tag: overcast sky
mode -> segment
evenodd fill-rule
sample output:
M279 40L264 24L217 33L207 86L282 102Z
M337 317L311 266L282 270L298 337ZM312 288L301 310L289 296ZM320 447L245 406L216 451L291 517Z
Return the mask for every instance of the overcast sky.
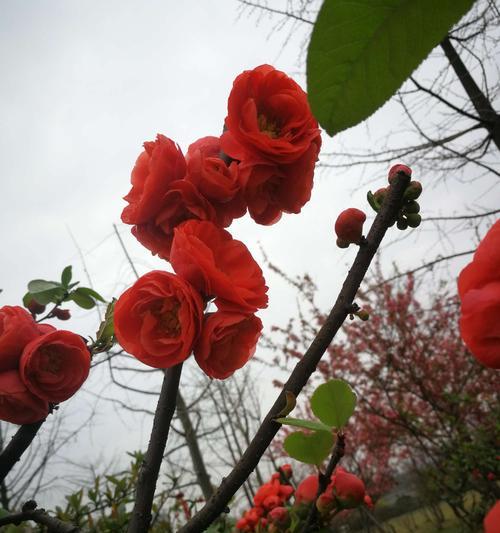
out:
M305 35L300 29L283 48L284 34L271 35L275 21L242 13L235 0L136 0L34 0L30 1L4 0L0 1L0 159L0 235L3 249L0 265L0 305L17 305L32 278L56 279L66 265L73 264L76 278L88 284L77 245L82 251L93 286L106 297L118 296L134 280L112 228L115 222L140 273L165 266L131 238L129 228L120 224L120 215L129 186L130 172L143 142L163 133L178 142L184 151L198 137L220 134L226 111L227 97L234 78L242 71L267 62L289 73L304 86L298 52ZM356 191L362 176L355 169L343 174L318 172L313 197L301 215L287 216L273 227L258 226L248 218L234 223L230 231L249 246L258 261L262 261L259 245L283 269L293 275L309 271L320 286L322 306L331 303L355 251L336 249L333 234L334 219L342 208L354 206L366 209L365 191ZM80 435L73 452L90 461L99 454L107 458L144 445L149 434L149 419L117 417L104 405L98 404L99 415L91 431ZM295 313L295 293L284 282L267 272L271 305L262 315L266 329ZM370 124L348 131L337 139L323 141L326 152L338 144L362 145L400 115L391 103L378 112ZM97 372L79 399L70 401L66 409L71 420L80 421L95 396L107 387ZM431 213L459 211L468 192L459 193L451 187L444 196L429 198L426 208ZM98 325L95 312L76 311L68 327L83 334L92 334ZM404 269L425 251L411 246L404 254L388 250L387 264L396 257ZM374 189L384 185L386 168L376 177L380 178ZM454 263L455 271L466 262Z

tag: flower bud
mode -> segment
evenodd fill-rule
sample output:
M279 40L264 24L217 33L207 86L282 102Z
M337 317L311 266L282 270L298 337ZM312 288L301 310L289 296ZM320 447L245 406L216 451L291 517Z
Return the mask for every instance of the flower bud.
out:
M359 244L361 240L363 228L363 224L366 219L366 214L361 210L354 208L349 208L340 213L335 224L335 231L338 237L337 244L339 246L339 240L348 245L351 243Z
M325 515L330 513L334 509L335 505L335 499L331 492L325 492L320 495L316 501L316 506L320 514Z
M279 469L279 470L286 480L291 478L293 474L291 465L289 464L283 464Z
M64 320L69 320L71 317L70 310L66 309L55 308L52 312L53 316L61 320L66 321Z
M418 214L416 214L410 213L406 215L407 222L409 227L414 228L418 227L420 224L422 219L420 215Z
M396 164L390 168L388 175L388 179L389 183L393 183L392 182L400 172L410 177L411 177L412 173L412 172L411 168L405 165L401 164Z
M415 200L421 195L422 191L422 186L420 182L416 181L411 181L405 191L404 195L404 199L407 200Z
M281 506L273 508L268 514L268 520L272 522L273 524L278 525L284 527L288 526L290 522L290 516L287 508Z
M397 228L400 230L406 230L408 226L408 223L406 219L401 217L402 218L398 218L397 223Z
M339 238L337 238L336 243L337 247L342 248L348 248L350 243L343 240Z
M354 314L363 321L365 321L369 320L369 314L365 309L361 309Z
M420 205L415 201L413 200L408 203L408 204L404 206L404 210L406 213L410 213L414 214L419 213L420 209Z
M26 305L27 308L31 313L36 315L44 312L46 308L46 306L37 302L35 299L31 299L27 306Z

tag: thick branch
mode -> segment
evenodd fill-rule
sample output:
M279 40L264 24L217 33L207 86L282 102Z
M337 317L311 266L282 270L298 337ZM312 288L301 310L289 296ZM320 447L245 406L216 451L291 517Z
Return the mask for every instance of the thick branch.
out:
M135 504L128 527L128 533L147 533L152 517L151 511L155 490L160 468L168 437L171 422L176 406L176 400L182 368L182 363L166 370L164 379L154 419L149 445L138 476Z
M180 391L177 393L177 415L183 427L184 435L191 457L196 478L206 500L208 500L212 495L214 491L199 447L198 438L191 422L188 410Z
M81 531L81 529L75 525L64 522L56 518L49 516L44 509L36 509L36 502L31 500L24 504L22 512L11 514L0 518L0 527L10 524L18 525L26 521L31 521L48 527L48 533L76 533Z
M472 77L469 71L461 59L448 37L446 37L441 43L442 48L470 100L490 134L498 149L500 150L500 115L496 113L488 99Z
M403 194L408 182L407 177L399 176L391 186L387 199L375 219L364 243L360 247L353 265L346 278L335 304L325 322L302 359L297 364L280 394L268 413L247 449L232 471L222 482L219 488L206 504L178 533L198 533L208 527L226 507L228 502L254 469L281 426L275 420L286 406L286 392L298 395L307 382L327 348L342 325L348 314L360 285L377 250L388 228L393 222L400 207Z
M26 424L21 426L0 455L0 483L2 483L9 472L20 459L22 455L30 445L45 420L32 424Z

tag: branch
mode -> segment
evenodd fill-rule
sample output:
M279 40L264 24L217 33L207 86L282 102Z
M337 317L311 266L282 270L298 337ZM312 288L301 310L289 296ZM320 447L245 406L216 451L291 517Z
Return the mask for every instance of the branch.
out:
M269 13L282 15L310 25L314 25L314 22L310 20L304 18L291 12L272 8L266 5L262 5L252 2L248 0L237 0L242 4L249 7L254 8L260 9Z
M18 525L25 521L32 521L42 525L47 526L49 533L76 533L81 531L81 529L75 525L64 522L56 518L49 516L44 509L36 509L37 505L35 501L31 500L24 504L21 512L8 515L0 518L0 527L10 524Z
M205 499L208 500L213 493L213 488L210 481L210 477L206 469L202 454L201 453L196 432L192 424L187 407L183 398L179 390L177 397L177 415L183 427L185 440L187 444L191 457L195 474Z
M444 216L428 217L423 218L423 222L430 221L458 220L466 220L473 219L490 216L495 214L500 213L500 209L490 211L471 215Z
M316 502L319 497L326 489L329 483L334 470L342 457L343 457L345 449L345 437L343 433L338 433L336 442L327 467L324 473L320 473L318 477L319 484L318 485L318 490L314 501L311 506L306 522L303 527L302 533L309 533L311 526L317 521L318 510L316 506Z
M198 533L208 527L224 510L232 497L254 469L281 426L275 420L286 405L286 392L298 395L314 371L322 356L347 317L359 287L388 228L393 222L400 208L402 198L409 179L400 175L391 185L385 202L375 219L364 243L360 247L355 260L344 282L343 286L331 311L325 322L302 359L298 362L274 404L269 411L253 439L240 460L228 476L224 479L216 492L205 505L185 526L180 529L178 533Z
M21 426L12 438L0 455L0 483L2 483L9 472L20 459L22 455L30 445L45 420L32 424L26 424Z
M171 422L176 406L176 400L182 368L182 363L166 370L164 379L154 419L149 445L138 475L137 487L134 507L128 527L128 533L147 533L152 517L151 511L155 490L160 468L168 437Z
M470 100L492 137L498 149L500 150L500 115L496 113L487 97L483 93L473 78L452 44L447 36L441 43L442 48Z

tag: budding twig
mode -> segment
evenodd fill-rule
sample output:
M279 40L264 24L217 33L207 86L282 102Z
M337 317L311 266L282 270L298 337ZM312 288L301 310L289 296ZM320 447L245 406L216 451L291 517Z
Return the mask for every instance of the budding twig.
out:
M54 533L76 533L81 531L81 529L75 525L64 522L54 517L49 516L44 509L36 509L37 505L32 499L24 504L21 512L10 514L1 518L0 519L0 527L10 524L18 525L26 521L32 521L42 525L47 526L49 532Z
M374 221L366 238L366 242L359 250L335 303L326 320L305 354L295 367L274 404L269 411L249 446L231 472L223 481L215 493L206 504L185 526L180 529L178 533L198 533L208 527L223 511L229 501L255 468L281 426L275 419L286 405L285 390L297 396L305 385L336 334L346 319L349 307L352 303L374 256L388 228L401 207L404 192L409 182L409 176L399 175L393 180L383 204Z

